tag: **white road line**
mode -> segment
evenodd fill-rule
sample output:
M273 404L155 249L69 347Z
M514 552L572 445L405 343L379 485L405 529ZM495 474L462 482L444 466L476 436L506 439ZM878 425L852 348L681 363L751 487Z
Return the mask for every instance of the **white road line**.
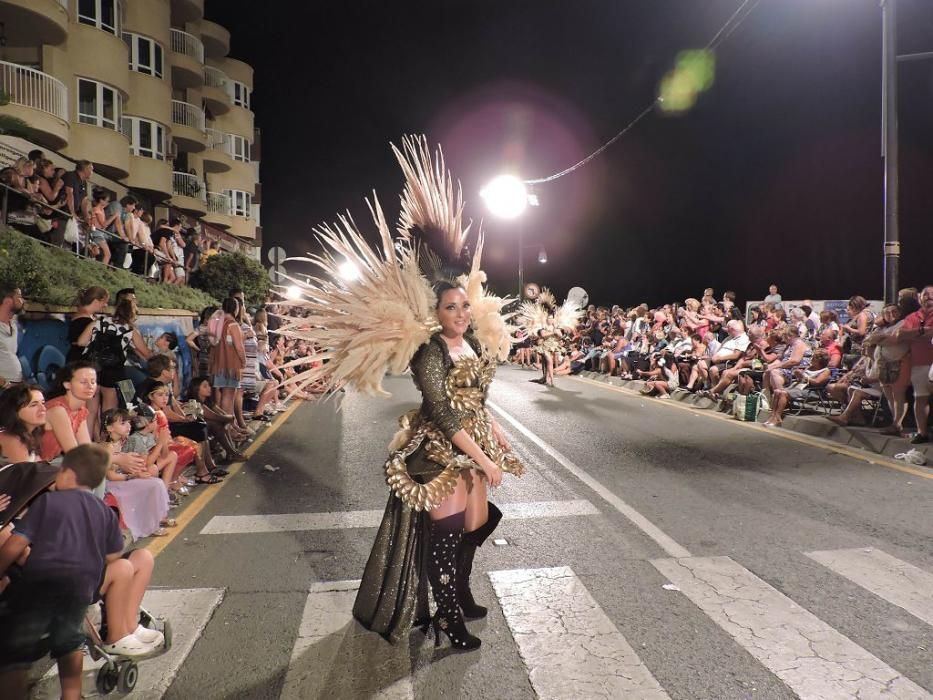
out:
M157 700L163 697L224 596L224 589L205 588L201 589L151 589L145 594L143 605L151 614L168 619L171 623L173 632L173 646L166 654L139 662L139 679L131 697L143 700ZM34 700L60 697L60 686L56 670L54 666L41 680L32 696ZM95 683L98 668L102 664L93 662L89 656L85 656L83 684L83 696L88 697L97 695Z
M362 510L357 511L229 516L215 516L205 526L199 534L243 534L378 527L384 514L384 510ZM546 518L595 515L600 513L591 502L582 499L578 500L498 504L506 520L520 520L532 518Z
M637 698L641 700L669 699L667 694L569 567L512 570L490 572L489 576L536 693L540 698Z
M747 570L728 557L654 560L652 564L719 626L788 686L803 700L821 700L849 698L889 698L893 700L918 700L931 698L930 694Z
M844 550L808 552L807 556L840 575L889 602L903 609L928 624L933 625L933 574L876 549L850 549Z
M487 405L494 410L516 429L602 498L630 521L646 535L658 544L665 553L674 558L691 557L690 552L670 537L639 512L616 495L568 458L547 443L496 404L487 401Z
M361 669L359 659L389 660L389 673L394 672L396 679L387 683L386 688L360 689L354 696L391 700L411 700L414 696L407 644L391 647L380 638L358 625L352 618L352 607L360 581L343 581L319 582L312 585L306 602L281 695L283 700L341 697L349 697L346 687L335 688L335 684L353 683L355 679L373 681L373 668Z

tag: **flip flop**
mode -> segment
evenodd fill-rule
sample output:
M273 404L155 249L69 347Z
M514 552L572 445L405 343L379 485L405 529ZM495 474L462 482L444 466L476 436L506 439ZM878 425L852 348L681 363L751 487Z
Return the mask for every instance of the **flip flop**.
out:
M211 485L221 483L224 479L221 477L219 477L214 474L209 473L209 474L201 476L196 477L197 484L204 485Z

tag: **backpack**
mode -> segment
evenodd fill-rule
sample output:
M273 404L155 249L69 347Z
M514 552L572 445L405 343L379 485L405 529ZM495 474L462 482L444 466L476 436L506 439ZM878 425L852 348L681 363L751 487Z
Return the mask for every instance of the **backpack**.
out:
M105 326L102 319L94 332L91 340L84 352L84 357L93 362L102 368L110 368L123 366L127 360L124 352L122 335L118 332L116 326L109 324Z
M211 316L208 322L208 335L211 346L216 346L221 342L223 333L225 315L222 310L216 310Z

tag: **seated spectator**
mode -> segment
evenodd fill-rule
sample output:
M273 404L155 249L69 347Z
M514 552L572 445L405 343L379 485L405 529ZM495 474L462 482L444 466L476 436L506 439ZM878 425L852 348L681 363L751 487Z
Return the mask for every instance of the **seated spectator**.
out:
M111 463L106 476L106 490L116 498L124 522L135 540L150 536L165 536L169 532L164 528L170 524L167 518L169 507L169 494L166 484L160 479L156 459L149 460L149 452L145 452L146 463L141 468L122 468ZM123 453L131 431L130 413L125 409L112 409L104 414L102 421L106 435L105 445L113 455Z
M44 397L39 387L26 384L14 384L0 391L0 464L31 462L37 461L40 442L45 429L47 414Z
M0 281L0 388L9 383L17 383L22 381L22 368L18 355L18 325L16 317L23 310L25 301L21 290L8 282Z
M719 381L710 389L710 398L718 399L727 388L734 383L739 382L742 376L748 376L748 371L761 372L767 362L763 353L767 351L767 344L762 326L751 326L747 333L748 342L741 358L730 367L722 371ZM770 356L770 360L776 359Z
M7 669L0 676L0 685L10 697L25 698L28 666L48 654L57 660L63 699L76 700L81 697L85 616L88 605L104 594L108 611L108 635L122 635L104 647L108 652L133 656L146 655L163 642L159 633L148 645L133 635L137 627L138 603L132 604L139 587L132 562L122 558L123 542L117 519L112 510L90 492L93 487L104 479L109 462L107 450L87 444L68 453L55 480L55 489L37 497L0 548L0 578L11 580L4 594L5 605L0 606L0 668ZM61 532L68 532L67 540L61 538Z
M843 352L841 347L836 341L836 335L831 329L827 328L819 336L819 344L822 349L825 350L828 356L828 368L835 369L842 367L843 357Z
M189 384L186 395L186 399L196 401L200 404L203 416L211 432L225 452L227 461L239 461L246 458L240 451L234 443L244 441L249 437L247 433L239 432L235 425L234 416L222 412L213 400L213 391L208 376L199 376L193 378Z
M910 342L911 383L914 393L914 411L918 432L909 439L912 444L920 444L929 442L929 418L930 414L929 399L931 392L931 367L933 363L933 289L933 285L927 285L919 296L920 308L906 317L895 335L896 340Z
M732 320L726 324L727 339L722 343L709 360L708 370L710 382L714 384L718 383L721 373L730 366L741 359L750 342L742 321Z
M656 396L661 399L670 399L670 393L679 386L679 372L676 364L670 361L669 357L661 357L653 360L651 369L647 372L639 369L639 374L647 379L646 384L641 393L647 396Z
M787 345L780 360L776 360L768 365L768 369L765 373L763 379L763 391L767 394L782 388L793 379L793 371L797 369L804 370L808 368L811 361L813 352L810 346L799 337L799 332L796 326L788 325L784 327L782 336Z
M819 313L820 322L818 326L817 333L820 336L827 331L831 331L837 340L840 336L840 326L838 317L834 311L829 310L825 310Z
M793 370L793 383L788 386L774 391L771 413L765 425L771 427L781 427L784 414L791 401L804 399L811 390L824 388L831 380L831 374L828 364L829 357L825 350L819 349L813 353L812 362L808 368Z

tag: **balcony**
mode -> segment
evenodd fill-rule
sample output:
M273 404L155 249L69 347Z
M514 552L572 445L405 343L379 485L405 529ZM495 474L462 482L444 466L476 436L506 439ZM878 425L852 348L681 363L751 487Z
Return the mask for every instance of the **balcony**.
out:
M171 0L171 19L173 23L182 25L188 22L193 22L202 19L204 14L204 0Z
M188 213L199 217L207 214L207 200L205 184L195 175L177 171L172 173L173 184L172 205Z
M207 192L207 214L202 218L209 223L225 229L230 228L233 224L232 218L229 214L232 204L229 196L223 193Z
M208 149L202 154L205 172L214 174L227 172L232 169L234 152L232 140L232 136L216 129L208 128L206 132Z
M204 84L204 48L200 38L178 29L172 28L171 33L172 67L172 78L173 86L180 89L199 88Z
M172 136L179 149L186 152L197 153L203 152L206 148L205 117L204 111L195 105L177 100L172 100L172 119L173 125Z
M61 43L66 39L68 27L68 12L65 0L3 0L0 4L0 21L8 30L5 46L13 48L24 47L32 47L45 44L56 45Z
M5 95L5 105L0 106L0 113L21 119L33 129L37 138L45 146L56 149L62 148L68 143L69 133L68 110L68 95L66 86L55 78L36 69L0 60L0 89Z
M227 29L216 23L205 19L200 22L200 30L205 49L206 55L211 58L223 58L230 52L230 33Z
M202 98L206 108L214 117L223 115L229 112L231 108L231 101L228 78L222 70L209 66L204 66L204 85L202 89Z

